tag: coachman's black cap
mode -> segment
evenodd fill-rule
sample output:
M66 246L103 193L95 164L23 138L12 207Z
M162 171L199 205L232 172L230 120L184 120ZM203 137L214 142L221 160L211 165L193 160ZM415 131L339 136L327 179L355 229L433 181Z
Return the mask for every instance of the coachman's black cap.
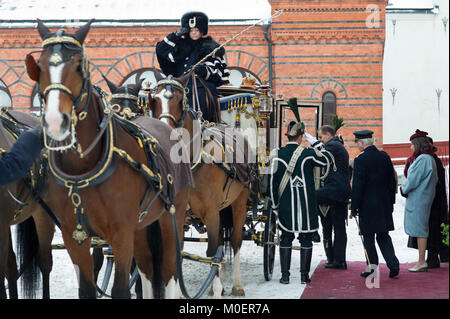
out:
M209 20L207 15L202 12L194 11L192 12L188 12L183 15L181 19L181 27L184 27L188 29L193 28L195 27L199 29L202 34L205 35L208 33L208 24Z
M363 130L359 131L354 131L353 134L355 135L355 139L361 139L372 138L372 136L374 132L370 130Z

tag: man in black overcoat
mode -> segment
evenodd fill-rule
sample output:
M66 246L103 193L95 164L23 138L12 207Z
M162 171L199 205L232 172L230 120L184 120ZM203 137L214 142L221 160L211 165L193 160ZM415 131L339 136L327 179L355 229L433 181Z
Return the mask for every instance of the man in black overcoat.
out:
M335 131L333 127L325 125L320 128L318 133L320 142L307 133L307 140L314 146L319 145L323 142L323 147L333 155L337 170L331 169L320 188L316 192L318 202L319 206L323 232L323 242L325 251L327 258L326 268L341 269L347 269L346 260L346 247L347 243L346 224L348 205L351 190L350 185L349 162L349 157L348 153L339 137L335 135ZM333 229L334 231L334 243L332 236Z
M391 278L397 276L399 272L399 262L396 256L392 242L388 232L394 230L394 225L392 216L396 193L396 178L392 162L388 154L377 149L374 145L373 132L368 130L354 132L356 145L361 152L354 160L354 172L351 197L351 204L352 216L359 216L359 225L364 244L370 264L371 271L362 272L360 276L367 277L374 271L373 265L378 265L378 257L375 245L375 237L389 269Z

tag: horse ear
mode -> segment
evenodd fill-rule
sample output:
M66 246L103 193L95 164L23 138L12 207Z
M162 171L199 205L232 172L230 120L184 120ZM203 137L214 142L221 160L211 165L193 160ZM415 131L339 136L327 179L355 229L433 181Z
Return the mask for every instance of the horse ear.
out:
M37 20L37 27L39 34L42 40L43 39L50 33L50 31L38 17Z
M34 58L31 54L27 54L26 57L25 61L27 72L30 78L35 81L38 81L39 79L40 70L38 65Z
M107 84L109 88L111 93L113 94L117 92L118 90L118 86L114 83L109 80L104 76L103 77Z
M155 73L154 71L155 78L157 82L161 81L161 80L165 79L165 78L161 72L156 71Z
M192 72L190 72L186 74L177 79L185 88L190 79L192 75Z
M82 45L90 29L90 26L95 19L91 19L77 31L76 32L74 36L79 42Z

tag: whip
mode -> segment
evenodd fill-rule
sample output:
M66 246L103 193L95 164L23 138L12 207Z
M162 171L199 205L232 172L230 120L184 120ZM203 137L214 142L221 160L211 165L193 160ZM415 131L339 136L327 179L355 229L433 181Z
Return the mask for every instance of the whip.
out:
M192 68L185 72L187 73L191 72L194 69L199 65L203 63L206 59L213 55L219 50L226 45L244 33L257 25L263 21L267 19L270 19L279 17L283 12L282 10L275 10L274 14L268 18L263 18L254 23L254 24L247 27L222 44L216 48L198 62L194 65L193 64Z

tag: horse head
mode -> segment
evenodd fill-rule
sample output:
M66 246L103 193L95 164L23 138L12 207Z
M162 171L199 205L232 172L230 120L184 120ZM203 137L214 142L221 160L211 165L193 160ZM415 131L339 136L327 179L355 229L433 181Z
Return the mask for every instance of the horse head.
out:
M80 113L84 111L82 105L90 87L89 78L89 63L84 48L83 43L94 19L92 19L73 34L66 33L62 28L53 34L40 19L37 19L37 29L43 41L41 55L37 62L31 54L27 54L26 63L27 71L31 79L38 81L41 100L44 102L42 124L45 135L53 141L62 142L70 139L64 146L60 146L58 150L67 149L73 146L75 142L75 136L74 127ZM85 101L84 105L88 106L88 101Z
M187 100L186 91L185 87L192 73L189 73L179 78L173 78L170 76L166 78L156 75L157 84L156 85L155 91L152 95L152 111L154 116L174 128L183 126L184 119L189 108Z
M114 83L103 76L110 90L111 94L111 98L110 102L112 105L116 104L120 106L120 112L126 112L127 108L134 113L143 114L144 110L138 106L138 100L139 92L145 79L142 79L138 82L140 83L118 86Z

